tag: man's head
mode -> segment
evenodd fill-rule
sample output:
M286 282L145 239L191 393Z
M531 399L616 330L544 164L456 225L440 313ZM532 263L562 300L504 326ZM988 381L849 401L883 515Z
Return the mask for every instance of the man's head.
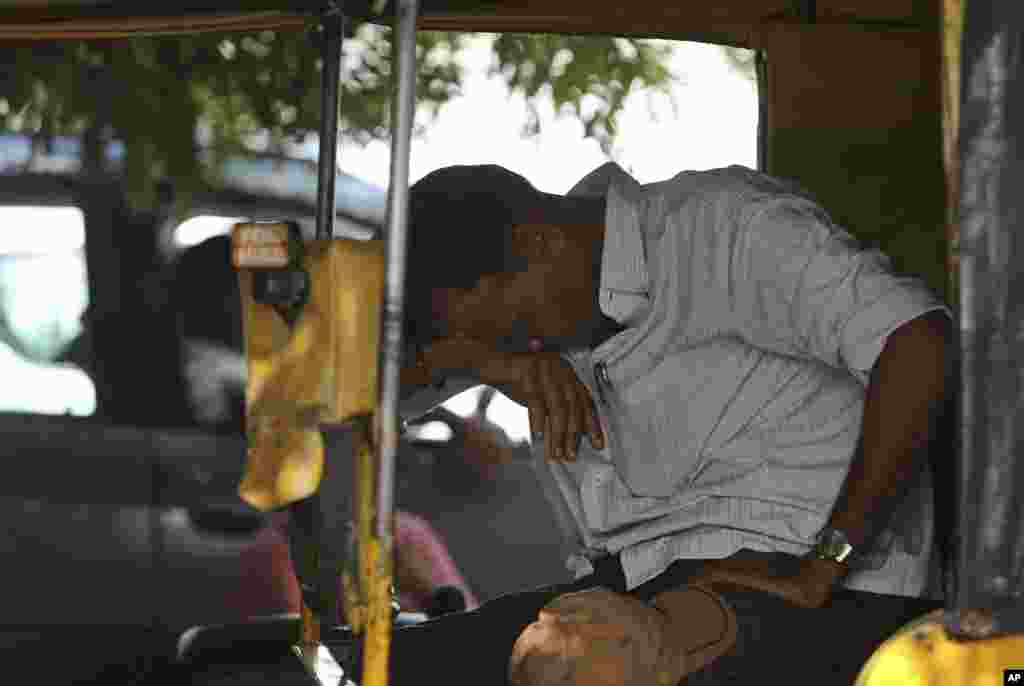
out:
M550 347L569 347L578 341L592 326L598 315L596 295L603 222L603 200L566 198L540 193L521 177L496 165L448 167L429 174L411 187L410 203L409 275L407 282L407 336L418 343L458 333L513 349L525 349L530 338L542 340Z

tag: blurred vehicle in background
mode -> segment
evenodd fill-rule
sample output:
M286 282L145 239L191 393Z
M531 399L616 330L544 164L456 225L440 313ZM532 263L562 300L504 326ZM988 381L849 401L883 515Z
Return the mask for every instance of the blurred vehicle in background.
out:
M178 263L187 248L228 230L236 217L295 217L311 228L315 166L301 160L236 157L223 188L209 188L196 197L188 217L130 210L117 174L98 179L79 173L78 148L69 141L19 162L23 137L0 136L0 386L1 452L10 466L0 488L0 511L8 525L0 536L0 549L16 555L0 590L7 625L48 627L50 632L99 623L112 627L150 627L131 634L128 642L171 637L192 625L238 622L248 618L298 610L299 599L279 515L264 517L238 506L235 490L246 452L236 407L231 419L215 406L199 407L190 396L190 383L230 377L241 382L239 361L207 343L190 346L182 335L172 291L175 280L193 285L202 298L216 276L207 268L180 272ZM399 518L397 584L405 609L440 613L480 602L443 541L444 533L430 519L405 512ZM430 491L437 485L432 464L477 453L462 440L473 435L454 412L447 419L453 430L443 441L421 440L403 450L402 491ZM352 177L339 175L337 233L362 240L378 235L385 193ZM119 660L148 651L105 645L91 648L76 674L136 668ZM37 644L35 632L3 632L0 649ZM428 508L460 510L458 502L439 504L429 496L417 499ZM452 585L463 593L453 599Z

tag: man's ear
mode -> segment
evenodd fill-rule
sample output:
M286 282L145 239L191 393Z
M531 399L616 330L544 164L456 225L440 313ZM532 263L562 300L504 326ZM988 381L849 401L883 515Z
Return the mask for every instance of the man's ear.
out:
M429 337L431 342L447 335L449 320L451 313L452 294L454 289L448 288L435 288L431 290L430 332ZM426 341L420 341L420 343L425 345Z
M567 238L561 226L546 224L527 224L518 226L514 228L515 235L514 244L519 255L529 260L539 259L559 254L564 250Z

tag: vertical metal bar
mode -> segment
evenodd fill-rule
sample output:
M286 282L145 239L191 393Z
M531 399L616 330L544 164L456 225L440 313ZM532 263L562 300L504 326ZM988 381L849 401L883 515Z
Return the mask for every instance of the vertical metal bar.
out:
M1000 0L991 2L967 2L963 26L960 131L961 184L960 188L961 400L962 425L959 488L958 580L951 630L964 638L988 638L1010 633L1024 634L1024 462L1024 290L1024 195L1020 192L1024 179L1024 57L1024 6L1017 0Z
M366 551L364 577L368 577L369 610L364 641L363 686L386 686L388 682L392 615L391 597L393 560L394 473L399 444L398 399L403 347L402 332L406 268L409 160L415 103L417 0L397 0L396 24L393 36L393 62L397 77L392 112L391 176L388 195L387 259L381 321L380 350L378 368L379 398L376 419L376 447L378 454L373 532L367 545L360 547Z
M766 53L765 49L758 49L755 54L755 73L758 102L757 147L757 160L758 170L769 173L768 144L768 137L770 130L768 119L769 115L769 72Z
M390 545L394 484L394 470L399 441L398 408L400 371L402 360L402 328L406 266L409 161L415 104L416 70L416 26L417 0L400 0L397 4L397 26L394 47L398 78L393 108L393 132L391 152L391 174L389 194L387 270L385 280L385 293L382 326L380 364L380 397L378 421L380 458L376 520L376 534Z
M817 0L797 0L794 4L797 15L802 21L808 24L815 24L817 21Z
M335 213L335 183L337 172L338 115L340 96L341 59L344 23L345 18L338 6L332 2L330 9L324 15L322 21L323 30L321 52L322 56L321 115L319 138L317 203L316 210L316 237L319 240L332 238Z
M320 241L332 238L335 213L335 182L337 175L337 141L339 94L344 17L337 5L332 3L322 17L322 43L321 118L319 135L318 176L315 237ZM309 669L313 670L320 643L320 621L334 617L333 608L323 607L323 583L320 561L321 532L319 499L315 496L304 501L292 504L290 510L295 521L293 526L302 528L302 547L301 556L306 564L300 566L313 576L314 589L303 588L303 598L299 652ZM319 617L308 605L311 594L317 596L317 612L325 614Z

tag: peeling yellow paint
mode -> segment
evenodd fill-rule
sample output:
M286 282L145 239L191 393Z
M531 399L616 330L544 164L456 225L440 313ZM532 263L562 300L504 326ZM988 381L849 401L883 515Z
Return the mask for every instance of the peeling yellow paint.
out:
M392 558L390 547L377 537L372 535L366 546L367 555L364 570L368 576L369 602L366 632L364 638L364 653L363 686L387 686L389 674L388 665L393 622L391 600L392 572Z

